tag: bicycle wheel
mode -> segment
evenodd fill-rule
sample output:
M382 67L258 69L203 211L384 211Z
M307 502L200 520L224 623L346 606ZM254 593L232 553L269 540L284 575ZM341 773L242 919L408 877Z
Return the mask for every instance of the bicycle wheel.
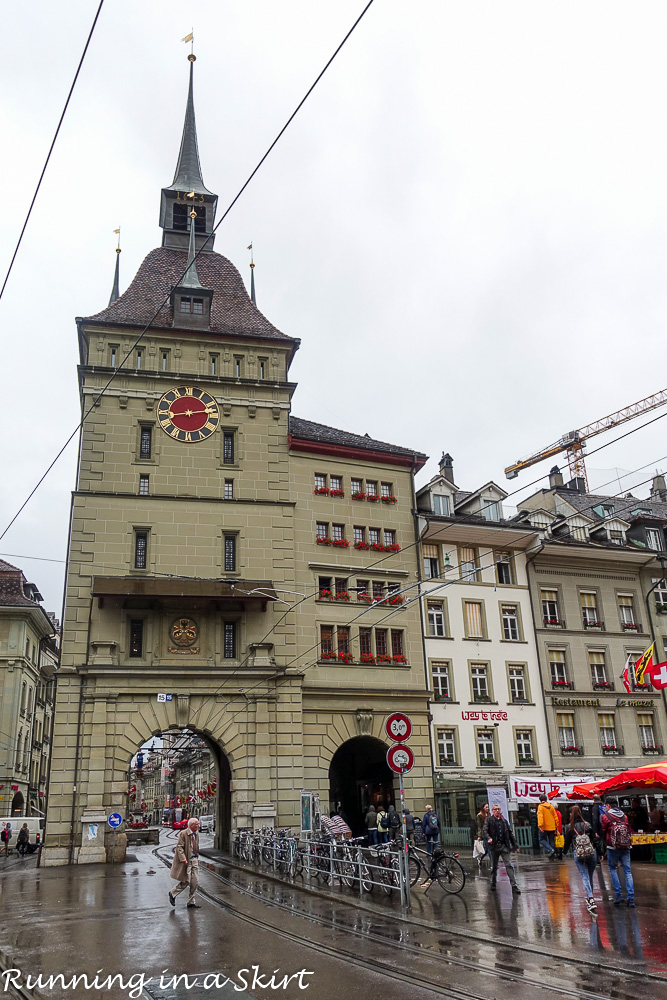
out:
M262 850L262 859L266 865L272 865L273 859L273 849L271 846L265 845Z
M290 874L293 878L302 874L304 866L302 855L300 851L295 850L290 863Z
M352 888L354 886L356 871L354 863L348 859L343 859L336 862L337 875L340 879L348 888Z
M450 856L446 856L438 859L436 863L435 876L439 884L446 892L454 894L459 893L464 887L466 878L464 869L460 863L456 858Z
M422 875L422 866L419 860L415 857L411 855L408 860L408 866L409 882L410 886L414 886L420 879Z
M373 888L372 874L368 866L365 862L362 862L361 867L361 883L362 887L365 892L372 892Z

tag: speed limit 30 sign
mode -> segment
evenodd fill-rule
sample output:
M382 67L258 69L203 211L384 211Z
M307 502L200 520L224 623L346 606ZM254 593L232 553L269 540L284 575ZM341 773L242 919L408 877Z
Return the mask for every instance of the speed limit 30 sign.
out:
M388 737L394 742L401 743L405 742L410 738L412 731L412 723L408 716L400 712L396 712L389 716L385 724L385 731Z

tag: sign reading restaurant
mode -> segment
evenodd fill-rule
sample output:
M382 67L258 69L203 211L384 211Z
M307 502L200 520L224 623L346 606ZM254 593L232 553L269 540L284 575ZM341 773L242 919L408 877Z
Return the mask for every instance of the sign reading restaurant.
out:
M552 704L556 706L567 707L600 707L600 698L583 698L561 697L553 695L552 698ZM622 698L616 698L614 705L608 707L635 707L640 708L652 705L652 700L649 698L638 700L630 700Z
M591 775L579 776L555 777L515 775L509 775L509 798L524 803L538 803L540 794L548 795L556 791L554 798L565 800L575 785L592 781L595 777Z

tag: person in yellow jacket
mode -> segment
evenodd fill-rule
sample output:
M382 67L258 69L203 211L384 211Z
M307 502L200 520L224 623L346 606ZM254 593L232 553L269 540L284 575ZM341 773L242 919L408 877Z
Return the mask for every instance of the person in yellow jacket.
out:
M552 862L555 857L555 832L557 828L557 821L556 812L553 805L548 801L546 795L542 794L540 797L540 804L537 810L537 821L539 832L539 842Z

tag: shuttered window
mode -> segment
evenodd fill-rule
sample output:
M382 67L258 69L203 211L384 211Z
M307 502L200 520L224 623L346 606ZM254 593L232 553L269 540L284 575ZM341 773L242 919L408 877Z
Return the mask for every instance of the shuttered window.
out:
M466 632L466 636L470 638L484 638L483 625L482 606L481 602L476 602L466 601L464 603Z

